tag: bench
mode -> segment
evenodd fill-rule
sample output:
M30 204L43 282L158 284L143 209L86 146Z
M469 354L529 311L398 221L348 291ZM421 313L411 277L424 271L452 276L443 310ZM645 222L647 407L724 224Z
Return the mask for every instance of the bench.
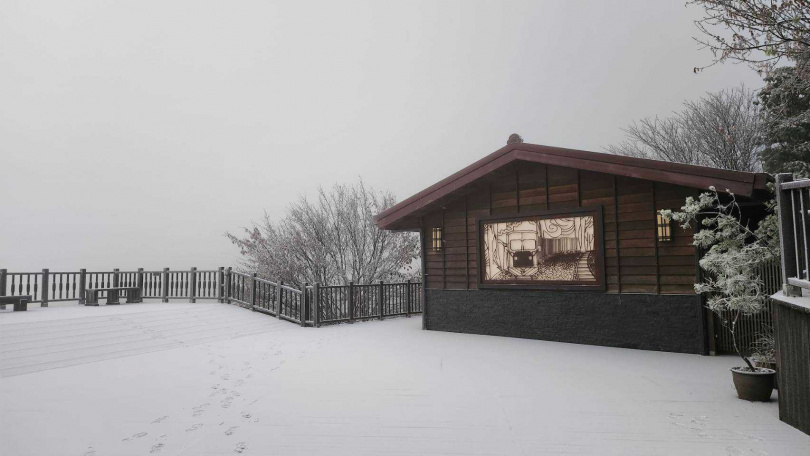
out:
M31 302L32 298L29 294L28 296L0 296L0 309L5 309L6 304L13 304L13 311L27 311L27 306L29 302Z
M143 302L142 298L141 289L138 287L110 287L108 288L87 288L85 291L85 306L97 306L99 305L98 301L99 293L106 291L107 293L107 305L114 305L119 304L119 291L126 291L126 303L138 303Z

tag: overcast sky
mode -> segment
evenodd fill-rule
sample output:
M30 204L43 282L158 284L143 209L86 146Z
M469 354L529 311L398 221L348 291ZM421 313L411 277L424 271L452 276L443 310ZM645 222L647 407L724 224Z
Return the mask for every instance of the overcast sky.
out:
M504 145L510 132L519 132L527 142L599 151L622 138L621 127L640 117L670 114L685 99L743 83L754 89L762 86L757 74L745 66L727 64L693 75L692 68L710 61L691 39L699 10L684 7L683 1L613 1L457 2L165 1L1 0L0 13L0 266L11 270L214 267L232 265L238 252L223 235L259 219L265 211L276 216L301 194L312 194L315 188L359 179L405 198Z

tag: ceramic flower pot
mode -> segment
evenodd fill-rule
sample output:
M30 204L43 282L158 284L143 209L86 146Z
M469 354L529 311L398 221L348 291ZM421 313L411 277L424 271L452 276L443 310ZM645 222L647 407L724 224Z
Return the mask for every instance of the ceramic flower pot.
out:
M733 381L739 398L750 401L761 401L765 402L770 400L774 387L775 370L767 368L757 368L753 372L747 367L735 367L730 369L733 376Z

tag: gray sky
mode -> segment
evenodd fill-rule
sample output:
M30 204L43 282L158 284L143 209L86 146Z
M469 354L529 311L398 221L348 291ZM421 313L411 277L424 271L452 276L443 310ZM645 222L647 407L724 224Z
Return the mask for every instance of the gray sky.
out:
M233 264L238 251L222 236L260 218L263 212L278 214L302 193L311 194L318 186L363 179L374 187L391 189L401 200L504 145L509 133L519 132L527 142L599 151L622 138L621 128L633 120L678 109L682 100L743 83L754 89L762 85L757 74L745 66L725 64L695 75L691 69L710 60L691 39L699 10L683 7L683 1L387 2L157 1L1 0L0 15L0 266L15 270L191 267L210 268Z

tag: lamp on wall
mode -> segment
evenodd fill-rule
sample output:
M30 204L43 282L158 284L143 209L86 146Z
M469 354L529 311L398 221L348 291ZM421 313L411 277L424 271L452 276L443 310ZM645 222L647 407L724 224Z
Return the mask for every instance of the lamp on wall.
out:
M657 213L657 236L659 242L670 242L672 239L671 220L667 217L663 216L661 213Z
M436 227L432 229L431 246L431 250L435 252L440 252L442 249L442 228Z

